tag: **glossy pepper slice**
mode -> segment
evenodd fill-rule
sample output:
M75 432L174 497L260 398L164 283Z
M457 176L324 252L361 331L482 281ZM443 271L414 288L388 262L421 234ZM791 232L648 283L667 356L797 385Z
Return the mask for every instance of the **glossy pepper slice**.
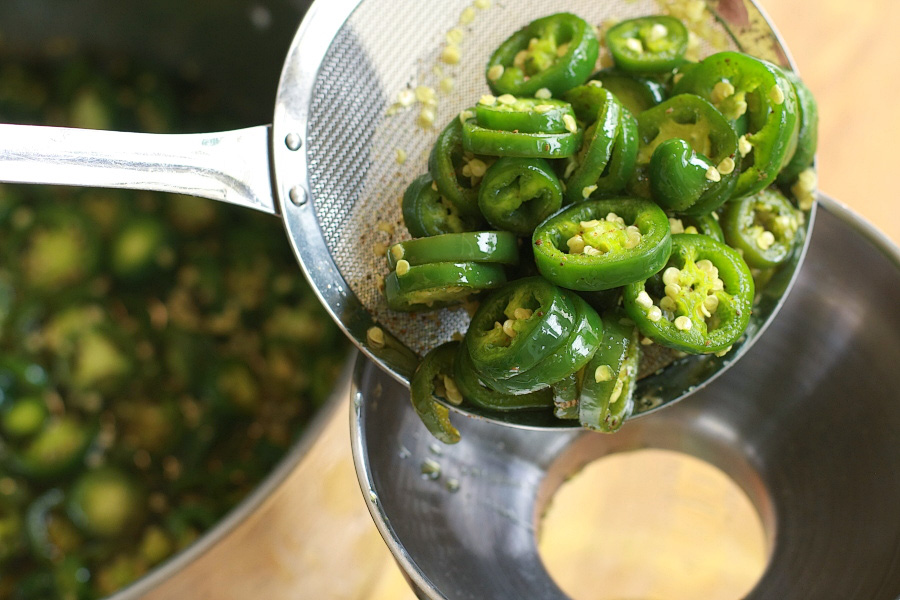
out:
M686 72L674 87L674 94L690 93L699 95L711 101L726 118L737 124L746 114L747 132L740 140L741 171L733 193L733 197L743 197L757 192L772 184L781 169L791 158L796 147L799 126L797 98L794 87L779 68L765 61L738 52L721 52L708 57Z
M463 122L463 148L475 154L506 157L543 158L564 158L573 155L581 145L583 132L577 125L562 133L528 133L485 128L478 124L474 117Z
M702 235L678 234L672 236L672 254L665 270L648 280L635 282L624 288L624 308L643 334L661 345L693 354L715 353L726 351L743 335L749 321L754 294L754 282L748 266L734 249Z
M634 73L659 73L671 70L680 64L684 59L688 43L688 31L682 22L674 17L659 15L625 20L610 28L606 35L606 43L618 68L624 71Z
M478 219L464 217L456 206L440 195L430 174L426 173L415 179L408 187L404 194L402 204L402 212L405 225L413 237L424 237L453 232L471 231L478 228Z
M481 408L503 412L522 410L547 409L553 404L552 396L549 389L543 389L532 393L522 394L507 394L495 391L483 383L476 372L467 348L466 344L461 343L457 351L454 373L455 381L465 401Z
M619 70L614 68L606 68L593 75L592 79L601 82L603 87L615 95L622 105L634 115L638 114L663 102L667 96L666 88L655 80Z
M624 318L623 314L615 313L611 315L604 315L604 334L599 350L586 366L578 400L578 417L583 427L596 431L611 433L617 431L631 413L633 408L633 393L637 379L639 359L641 355L637 329L630 320Z
M481 373L486 385L499 392L515 394L531 393L545 388L580 370L593 356L599 346L604 326L599 314L579 296L564 289L563 294L568 296L576 312L576 322L573 330L560 346L545 356L539 364L529 369L523 369L511 377L503 379L493 379Z
M561 185L551 165L544 159L503 157L497 160L486 172L479 191L479 206L483 215L493 227L524 236L530 234L537 225L561 206L563 194Z
M584 370L584 368L572 373L551 386L554 406L554 417L561 419L578 419L578 401Z
M539 89L546 88L555 96L585 82L593 71L599 52L599 44L592 26L579 17L569 13L559 13L535 20L503 42L491 56L486 67L486 75L489 86L495 94L511 94L517 96L534 96Z
M454 373L454 362L459 342L447 342L429 351L416 369L410 381L410 394L413 407L427 429L435 438L446 444L454 444L460 441L460 433L452 424L449 417L449 409L437 401L437 397L456 406L462 402L462 397L453 379Z
M407 262L399 260L395 269L385 277L385 296L389 307L394 310L411 312L437 309L460 301L475 292L499 287L507 281L502 266L495 264L461 263L433 263L411 266Z
M798 142L793 156L778 175L777 180L780 185L790 185L797 179L801 172L812 164L817 147L818 133L818 111L816 101L811 91L795 73L786 71L785 75L793 85L798 99L800 113L799 118Z
M471 320L465 338L468 351L477 372L482 377L497 380L511 377L538 365L552 352L559 348L572 332L578 317L571 298L555 285L540 277L531 277L512 281L483 300Z
M479 157L464 150L462 138L462 120L455 116L439 135L429 155L428 170L441 196L451 203L462 216L478 218L477 195L479 182L490 161L489 157Z
M672 98L638 115L639 136L641 145L637 158L636 179L646 179L652 198L665 209L688 214L702 214L710 212L726 201L732 193L739 177L738 139L729 122L710 102L692 94L683 94Z
M591 123L586 132L583 146L575 155L572 160L574 167L571 171L567 167L566 180L566 199L568 203L579 202L590 196L596 189L597 182L603 174L610 160L615 142L619 133L622 108L613 95L605 89L594 86L586 85L572 90L566 94L566 98L573 98L577 107L575 112L584 120Z
M498 98L491 96L483 97L475 107L476 120L480 126L490 129L531 133L563 133L567 131L567 121L574 122L575 115L570 104L561 100L530 98L518 98L505 95Z
M590 198L604 198L619 194L625 189L634 172L639 146L638 126L635 118L627 111L621 111L619 131L615 141L610 159L601 175L595 183L597 187L591 194Z
M655 273L665 265L671 250L669 222L664 212L652 202L628 198L589 200L564 209L549 218L535 229L532 240L536 264L540 273L549 280L565 288L582 291L606 290L644 279Z
M800 214L776 188L769 188L754 195L729 203L726 207L721 218L722 227L727 243L742 252L743 259L749 266L762 269L775 267L785 262L792 254L799 240Z
M440 262L462 263L467 262L509 264L513 265L519 263L519 250L518 239L513 233L504 231L484 231L478 232L451 233L400 242L391 246L387 254L388 265L393 271L399 260L405 260L411 266Z

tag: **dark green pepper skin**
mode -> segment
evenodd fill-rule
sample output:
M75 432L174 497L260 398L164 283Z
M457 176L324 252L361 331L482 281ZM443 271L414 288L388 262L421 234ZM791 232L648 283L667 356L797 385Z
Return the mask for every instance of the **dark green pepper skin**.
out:
M590 430L608 433L616 432L633 411L633 394L638 372L638 363L641 355L637 328L619 312L604 316L604 334L599 349L585 368L584 377L581 385L578 404L578 417L582 426ZM597 380L597 369L605 367L609 369L609 379Z
M553 133L529 133L490 129L480 126L475 118L470 118L463 123L463 145L465 150L481 155L530 158L565 158L573 155L581 146L584 132L579 128L575 132Z
M673 69L683 61L688 46L688 31L682 22L674 17L658 15L625 20L610 28L606 35L606 42L618 69L632 73L661 73ZM636 40L641 46L640 51L628 46L628 40ZM658 27L665 28L662 36L653 35Z
M462 123L458 117L454 117L442 131L437 138L429 156L428 165L428 170L441 196L451 203L461 215L477 219L479 217L477 204L478 186L472 184L471 178L462 175L462 169L465 163L462 135Z
M431 263L407 267L408 271L399 276L395 269L385 277L385 295L388 306L393 310L409 312L438 309L458 302L475 292L496 288L506 283L505 273L501 265L472 263Z
M597 291L611 289L647 278L661 269L668 259L671 249L671 239L668 218L662 210L652 202L630 198L615 198L604 200L590 200L565 208L549 218L536 229L533 235L532 244L538 269L543 276L560 286L579 291ZM598 256L566 253L567 240L583 232L581 223L606 218L609 213L614 213L639 229L641 234L640 242L631 249L617 243L606 253Z
M581 384L580 380L584 373L582 369L572 373L551 386L554 406L554 417L561 419L578 419L578 401Z
M498 392L513 394L523 394L535 392L544 389L578 371L592 358L599 346L603 330L603 323L598 313L575 293L562 290L563 295L568 297L575 310L575 326L567 338L553 351L548 354L535 366L529 369L521 369L511 377L503 379L493 379L478 370L480 366L473 361L485 384Z
M570 203L582 201L594 191L590 186L596 185L609 163L615 143L619 134L621 117L623 110L620 104L611 93L604 89L591 86L582 86L570 91L565 97L577 98L579 106L584 106L579 112L581 117L589 117L588 121L592 123L586 132L585 140L581 149L574 157L576 167L566 180L566 201Z
M511 94L517 96L533 96L539 89L546 88L555 96L585 82L593 71L599 52L599 43L592 27L582 19L570 13L558 13L534 21L505 40L490 57L485 70L489 86L495 94ZM496 64L505 67L501 76L492 80L488 75ZM517 66L516 56L522 51L528 52L527 59ZM568 44L566 51L562 56L558 56L557 49L564 44ZM538 38L536 47L528 49L532 38Z
M734 248L740 249L744 260L749 266L759 269L767 269L781 265L792 255L799 241L800 218L798 212L787 199L776 188L769 188L756 194L728 203L721 217L722 227L727 243ZM771 233L770 244L760 243L765 232Z
M465 341L470 356L477 371L484 381L510 378L521 372L536 368L549 355L561 347L575 327L578 317L571 297L542 277L531 277L512 281L483 300L470 322ZM507 320L511 320L510 328L516 332L516 336L510 339L497 324L504 324ZM532 312L524 319L516 316L517 308Z
M505 412L523 410L547 409L554 404L549 389L543 389L532 393L522 394L509 394L498 392L485 385L478 375L473 364L465 343L461 343L458 348L454 368L454 379L466 402L484 409Z
M563 195L562 188L552 166L544 159L503 157L496 161L485 173L479 192L479 206L483 215L492 226L523 236L530 234L537 224L561 207Z
M706 236L695 234L677 234L672 236L672 254L667 267L676 267L680 272L678 279L679 290L674 301L676 308L671 319L665 315L654 321L651 317L652 312L667 297L663 291L666 275L666 270L647 281L640 281L624 286L624 307L643 335L664 346L692 354L714 353L728 350L744 333L749 322L755 290L753 278L748 267L737 251ZM717 298L717 307L713 314L717 326L710 330L703 312L707 295ZM716 290L711 278L696 265L703 260L710 261L723 283L723 289ZM660 298L653 306L642 305L640 301L641 292L647 292L651 299ZM674 321L682 316L691 320L690 329L679 329Z
M596 182L597 189L591 194L591 198L605 198L619 194L624 191L633 174L635 168L639 146L638 126L635 118L627 111L623 110L620 119L620 125L618 134L612 150L612 154L603 173Z
M566 102L554 99L516 98L515 102L509 103L495 101L491 104L478 103L475 107L476 119L479 125L488 129L510 131L516 131L526 133L562 133L566 131L565 116L575 117L572 107ZM536 110L540 105L545 110Z
M443 377L454 377L454 365L458 342L447 342L431 350L423 359L410 380L411 401L414 409L430 433L440 441L446 444L454 444L459 442L460 434L450 421L448 408L437 401L435 397L439 396L448 401L446 390L441 394L437 385L443 386Z
M402 204L402 212L405 225L413 237L424 237L454 232L472 231L478 228L478 222L463 216L455 205L444 198L435 188L434 182L430 174L426 173L418 177L409 185L404 194Z
M795 73L786 71L785 75L793 85L798 99L800 114L797 146L793 156L778 175L777 182L783 186L789 186L796 180L800 173L812 164L817 149L818 133L818 110L816 101L811 91Z
M679 217L685 231L681 232L690 234L695 233L705 235L721 243L725 243L725 237L716 213L708 213L703 215L693 216L684 215ZM695 231L688 230L693 227Z
M655 80L626 72L613 68L606 68L592 76L592 79L600 81L605 89L611 92L628 111L636 115L665 101L668 95L665 87Z
M740 161L737 136L727 119L709 102L694 94L684 94L673 97L659 105L641 113L638 117L639 134L641 145L638 156L637 178L646 178L652 198L665 209L688 214L704 214L713 211L730 197L738 180ZM730 172L723 174L717 169L729 160L734 162ZM714 169L719 178L717 182L708 176L709 169Z
M514 265L519 262L519 246L517 237L512 232L502 231L483 231L477 232L451 233L405 241L392 245L387 254L388 266L393 270L400 259L405 260L412 266L438 262L446 262L459 263L464 262L493 263Z
M792 84L778 67L760 59L736 52L721 52L708 57L686 72L674 87L674 94L693 93L711 101L730 120L737 122L746 114L748 131L746 138L753 150L742 161L740 174L733 193L733 197L741 197L755 193L769 186L792 157L796 147L799 128L797 95ZM735 93L722 99L714 95L715 85L726 80L735 88ZM744 108L739 104L745 102Z

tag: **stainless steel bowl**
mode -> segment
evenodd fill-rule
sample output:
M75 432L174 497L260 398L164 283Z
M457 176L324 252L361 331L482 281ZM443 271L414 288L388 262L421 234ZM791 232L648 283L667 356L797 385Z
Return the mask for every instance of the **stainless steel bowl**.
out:
M520 431L468 418L458 424L463 440L453 447L435 445L409 406L407 391L368 363L358 362L352 392L356 408L351 418L357 474L372 516L391 550L421 598L465 600L566 598L544 568L538 553L535 533L539 518L559 485L589 462L610 453L655 447L687 453L719 467L744 489L761 516L770 551L767 569L747 599L896 600L900 594L900 305L900 249L840 204L824 198L806 261L781 313L754 347L727 374L674 407L628 422L618 434ZM427 471L440 477L422 477L423 463Z
M168 71L190 76L222 98L216 111L252 125L270 120L285 53L310 2L306 0L269 0L265 3L248 0L155 0L151 2L136 0L84 0L77 2L60 2L53 0L6 0L0 4L0 50L18 55L42 56L48 48L60 45L106 56L126 56ZM347 393L345 389L338 389L275 469L262 480L251 494L193 544L108 600L135 600L189 565L255 511L289 475L305 455Z

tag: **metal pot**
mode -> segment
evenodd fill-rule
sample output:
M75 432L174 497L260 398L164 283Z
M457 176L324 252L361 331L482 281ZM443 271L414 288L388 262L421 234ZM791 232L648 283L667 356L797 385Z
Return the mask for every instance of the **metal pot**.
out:
M358 477L372 515L390 549L422 599L566 598L541 563L536 541L536 524L558 486L588 462L612 453L651 447L688 453L719 467L741 486L759 511L769 544L769 565L748 599L791 598L895 600L900 594L900 379L900 249L844 207L824 197L806 262L781 312L755 346L728 373L674 407L628 422L618 434L521 431L467 418L458 424L463 439L457 446L438 448L410 408L406 391L369 364L358 362L354 383L353 444ZM423 462L441 466L441 478L422 478Z
M62 42L74 44L78 50L103 55L132 57L141 63L157 65L160 70L190 75L221 99L217 111L252 125L270 119L285 53L310 2L302 0L272 0L263 4L245 0L155 0L151 2L132 0L86 0L74 3L49 0L10 0L0 4L0 28L4 49L18 56L42 56L48 46ZM135 600L190 564L255 511L289 475L305 455L346 394L346 389L341 385L302 436L271 473L239 504L224 518L187 549L172 557L135 583L113 595L109 600Z

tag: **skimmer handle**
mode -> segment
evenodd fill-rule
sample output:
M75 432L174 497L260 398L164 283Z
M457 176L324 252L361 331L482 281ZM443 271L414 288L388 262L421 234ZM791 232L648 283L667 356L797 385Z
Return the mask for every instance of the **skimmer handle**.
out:
M21 125L0 124L0 182L85 186L159 191L199 196L251 208L271 214L277 214L269 165L271 127L267 125L225 132L197 134L155 134Z

